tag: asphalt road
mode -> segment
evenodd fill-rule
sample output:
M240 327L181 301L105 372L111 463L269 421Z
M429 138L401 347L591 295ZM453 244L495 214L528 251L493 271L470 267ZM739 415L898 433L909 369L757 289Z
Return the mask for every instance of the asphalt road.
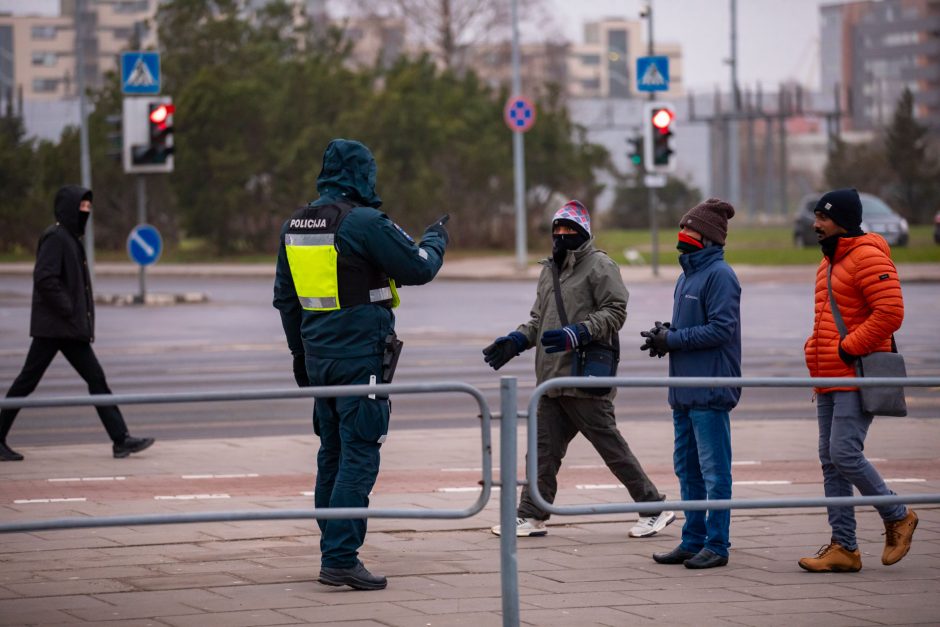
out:
M96 350L115 393L223 391L293 387L291 363L276 310L271 307L271 282L260 278L149 277L148 288L154 292L206 292L211 300L207 304L160 307L98 306ZM499 375L519 377L521 408L533 386L533 350L525 353L496 374L484 364L480 351L493 337L505 334L527 318L534 296L534 281L475 282L445 281L402 289L402 306L397 310L399 334L406 343L395 382L464 381L484 391L493 410L497 412ZM301 434L310 433L310 401L287 400L124 407L132 433L167 439L179 439ZM742 308L745 376L806 376L802 347L812 325L812 285L792 282L744 284ZM673 283L665 281L632 286L627 321L621 333L622 357L619 375L658 376L667 374L667 360L651 359L639 351L639 332L670 315ZM940 350L934 318L940 283L905 284L906 321L897 338L911 375L936 375L940 370ZM9 438L12 446L98 442L107 439L91 407L23 410ZM28 345L31 280L29 276L0 276L0 387L7 388L22 365ZM393 398L393 423L395 429L465 427L476 425L476 403L464 395L405 395ZM734 416L753 419L814 418L815 410L810 389L748 389ZM620 420L669 420L665 389L621 390L616 403ZM47 396L84 394L85 386L60 355L52 365L35 394ZM910 417L933 418L940 416L940 398L934 390L908 390ZM98 293L136 293L136 278L101 276L95 285Z

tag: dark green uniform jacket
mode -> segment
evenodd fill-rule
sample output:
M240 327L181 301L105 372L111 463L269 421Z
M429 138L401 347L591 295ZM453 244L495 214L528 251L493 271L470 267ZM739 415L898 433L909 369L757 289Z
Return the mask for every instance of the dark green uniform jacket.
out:
M382 201L375 192L376 164L369 150L361 143L345 140L333 140L324 155L323 167L316 186L321 197L311 205L320 206L344 200L361 205L353 209L339 227L335 240L338 253L355 255L374 265L399 285L420 285L432 281L442 264L446 243L441 235L434 231L426 232L420 244L416 243L385 214L377 210ZM284 240L289 221L281 229L273 303L280 312L289 347L293 354L304 352L310 357L331 358L355 358L382 354L385 337L394 329L394 314L386 305L366 304L325 312L304 310L299 303L288 263Z

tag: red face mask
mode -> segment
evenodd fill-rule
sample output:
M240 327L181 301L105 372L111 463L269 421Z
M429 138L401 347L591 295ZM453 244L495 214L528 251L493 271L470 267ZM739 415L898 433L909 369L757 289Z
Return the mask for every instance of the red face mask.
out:
M678 234L678 240L677 249L683 253L695 252L704 248L704 246L702 242L680 231Z

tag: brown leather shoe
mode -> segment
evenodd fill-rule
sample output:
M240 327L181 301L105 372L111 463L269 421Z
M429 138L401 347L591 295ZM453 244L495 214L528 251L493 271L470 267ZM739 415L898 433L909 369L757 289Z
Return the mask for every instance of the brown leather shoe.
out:
M898 521L885 521L885 547L882 557L882 564L891 565L896 563L906 556L910 549L913 535L918 523L918 518L914 511L909 508L906 516Z
M833 541L828 545L821 547L815 557L805 557L800 559L798 563L801 568L810 572L857 572L861 570L862 564L859 550L849 551L837 542Z

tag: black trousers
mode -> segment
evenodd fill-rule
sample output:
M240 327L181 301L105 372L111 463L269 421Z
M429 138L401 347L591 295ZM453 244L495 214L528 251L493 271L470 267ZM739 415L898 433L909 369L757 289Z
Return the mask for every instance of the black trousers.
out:
M578 433L582 433L598 452L609 469L628 490L634 502L651 502L665 499L648 477L616 426L613 404L610 400L602 398L558 397L541 396L537 410L538 446L538 491L548 503L554 503L557 487L557 476L569 444ZM519 517L545 520L549 518L549 514L537 506L530 497L528 486L524 486L517 513Z
M103 370L93 351L90 343L85 341L50 338L33 338L22 370L7 393L7 397L25 397L33 392L50 364L59 351L87 383L90 394L111 394ZM127 426L117 406L97 406L96 410L109 436L114 443L122 443L128 435ZM0 442L4 442L20 409L5 409L0 412Z

